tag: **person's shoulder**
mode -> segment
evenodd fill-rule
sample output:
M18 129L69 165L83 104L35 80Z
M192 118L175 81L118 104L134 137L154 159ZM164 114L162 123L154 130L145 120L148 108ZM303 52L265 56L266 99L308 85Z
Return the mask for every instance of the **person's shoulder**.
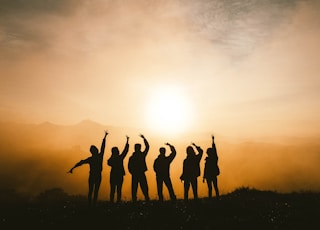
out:
M90 161L94 158L91 156L89 157L88 157L84 159L83 159L79 162L81 162L85 163Z

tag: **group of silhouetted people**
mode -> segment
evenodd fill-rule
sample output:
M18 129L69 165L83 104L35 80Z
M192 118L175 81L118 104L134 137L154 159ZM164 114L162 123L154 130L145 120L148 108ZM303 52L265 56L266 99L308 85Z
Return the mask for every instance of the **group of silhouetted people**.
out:
M150 201L147 179L145 173L147 170L146 157L149 151L150 145L144 135L140 134L140 136L143 140L144 144L144 150L139 142L134 145L134 151L128 161L128 169L131 175L131 191L132 201L137 201L137 192L139 185L146 201ZM106 130L99 150L96 146L92 145L90 147L91 156L75 164L68 172L72 173L75 168L85 164L89 164L90 169L88 181L89 188L88 193L88 201L90 206L95 206L97 202L99 189L101 184L101 177L106 140L108 133ZM203 154L203 150L193 142L186 150L187 155L183 162L183 167L180 179L183 183L184 187L184 200L187 201L190 187L191 185L194 199L198 199L198 186L197 179L200 175L200 164ZM176 150L174 146L168 143L164 143L170 148L171 153L166 157L166 147L160 147L158 157L154 160L153 169L156 174L156 180L158 196L159 201L163 201L163 184L167 187L171 200L175 201L176 197L170 176L170 165L176 156ZM122 195L122 187L124 179L125 171L123 162L129 151L129 137L126 135L126 142L121 154L118 147L111 147L111 155L106 164L111 167L110 174L110 201L115 202L115 195L117 195L116 202L120 202ZM216 196L219 199L219 193L217 177L220 173L218 162L218 157L213 134L212 136L212 147L207 149L204 168L203 182L207 181L208 191L208 197L212 199L212 187L214 187Z

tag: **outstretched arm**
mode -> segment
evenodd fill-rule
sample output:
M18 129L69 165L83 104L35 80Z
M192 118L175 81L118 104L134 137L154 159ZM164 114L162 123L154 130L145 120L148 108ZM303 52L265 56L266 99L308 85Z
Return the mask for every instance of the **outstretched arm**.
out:
M145 138L143 134L140 134L140 137L144 139L143 140L145 145L145 150L142 152L146 155L148 152L150 147L148 142L146 138Z
M73 166L68 172L69 173L73 173L73 169L74 169L84 164L85 163L87 163L86 160L82 160L80 161Z
M127 155L129 148L129 136L126 136L127 140L126 138L126 142L125 147L120 156L123 158L125 158L126 154Z

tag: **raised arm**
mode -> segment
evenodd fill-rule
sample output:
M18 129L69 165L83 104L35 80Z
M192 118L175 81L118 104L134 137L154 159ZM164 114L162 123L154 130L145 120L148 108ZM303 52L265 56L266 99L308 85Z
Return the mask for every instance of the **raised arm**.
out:
M103 157L105 150L105 149L106 135L107 137L108 133L109 132L105 131L105 134L102 141L100 151L100 155L101 153Z
M214 139L214 135L212 135L212 148L215 153L216 151L216 147Z
M143 140L145 145L145 149L142 153L145 155L147 155L148 152L150 147L148 142L146 138L145 138L143 134L140 134L140 136Z
M127 155L129 148L129 136L126 136L126 141L125 148L124 149L120 155L122 158L125 158L126 154Z
M212 135L212 150L213 152L212 153L217 157L218 157L217 152L217 151L214 139L214 135Z
M198 152L197 157L199 157L199 159L201 159L203 154L203 152L202 148L194 143L191 144L196 148Z
M171 153L169 156L170 161L171 161L175 158L176 154L176 151L174 146L168 143L164 143L170 147Z

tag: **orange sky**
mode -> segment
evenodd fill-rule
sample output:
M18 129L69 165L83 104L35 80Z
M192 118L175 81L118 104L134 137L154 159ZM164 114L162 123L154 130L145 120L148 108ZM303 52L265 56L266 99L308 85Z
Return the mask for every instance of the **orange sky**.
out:
M225 138L226 142L242 139L249 140L267 138L284 140L296 137L318 139L320 132L320 76L320 29L319 2L315 0L261 1L249 0L244 3L240 0L224 1L191 0L163 1L89 1L80 3L76 0L58 1L50 0L45 2L33 0L23 2L2 0L0 14L0 121L6 122L11 121L37 124L48 121L56 124L71 125L87 119L109 126L120 127L130 127L152 135L160 135L162 139L174 140L178 137L188 143L200 133L207 135L215 133Z
M1 90L0 107L2 120L18 120L37 123L47 121L63 124L73 124L87 118L105 124L146 128L149 124L152 92L180 87L180 103L188 104L187 112L181 112L180 117L186 120L189 129L205 131L218 130L226 133L235 132L240 135L309 134L318 133L319 127L319 53L319 19L317 1L248 1L242 5L235 0L228 3L221 1L163 1L159 2L137 1L130 3L119 1L99 1L79 4L76 0L43 2L35 1L16 4L6 0L0 14L1 60ZM169 112L165 106L163 112Z

